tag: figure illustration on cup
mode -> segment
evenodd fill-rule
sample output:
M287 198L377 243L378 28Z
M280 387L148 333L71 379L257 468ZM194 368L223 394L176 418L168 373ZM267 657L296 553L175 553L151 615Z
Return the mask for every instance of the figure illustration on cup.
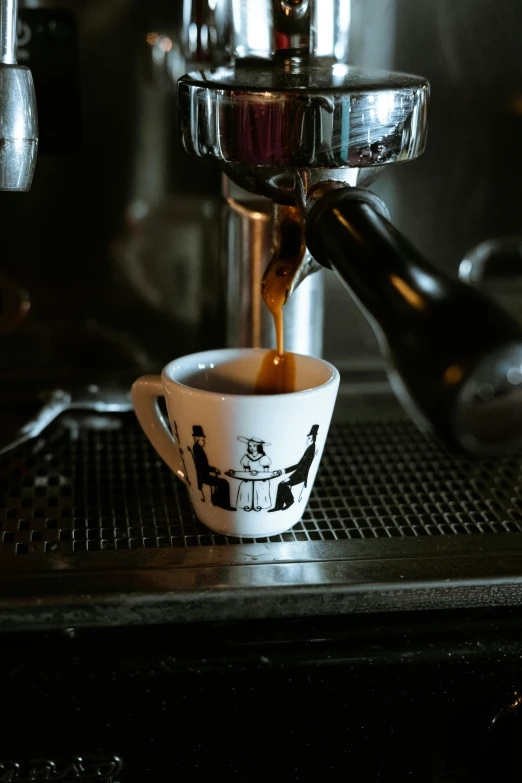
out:
M230 505L230 491L228 483L225 479L219 478L220 474L220 470L214 467L210 466L204 449L206 444L206 439L201 425L193 425L192 429L192 433L194 441L192 450L189 445L188 449L192 454L196 471L198 489L201 491L201 496L202 502L205 502L205 496L203 490L205 484L211 489L210 500L211 504L218 507L229 510L237 510ZM190 482L188 475L186 475L187 484Z
M275 507L271 511L285 510L295 503L291 487L302 484L298 499L299 503L302 500L303 490L307 488L308 478L309 473L314 457L318 455L319 451L315 448L319 426L314 423L306 439L307 446L306 450L301 459L297 464L285 469L284 473L291 473L290 478L280 483L278 488Z
M297 523L303 515L313 484L327 435L339 384L339 372L325 361L304 355L295 355L295 392L259 393L256 383L260 368L269 351L261 349L225 349L189 355L170 362L160 375L143 376L133 384L133 402L138 420L155 449L175 474L185 483L197 517L213 531L226 535L252 538L267 537L287 531ZM158 397L165 397L170 424L170 428L159 410ZM182 458L188 451L193 459Z
M239 435L238 440L247 444L247 449L240 461L242 467L240 471L229 470L225 473L232 478L241 479L237 496L236 506L248 512L252 510L259 511L270 508L272 504L270 490L270 479L281 475L281 471L269 471L272 461L265 451L263 446L271 446L269 442L255 437L247 438Z
M306 439L306 450L299 462L283 470L268 471L272 463L263 448L272 444L257 438L247 438L239 436L238 440L247 443L247 453L241 458L242 471L227 470L225 474L233 478L242 478L237 497L237 508L243 508L245 511L267 509L271 512L287 510L295 502L291 487L301 485L298 501L302 500L303 491L307 486L309 471L314 458L319 452L315 448L319 426L314 423ZM272 508L270 488L270 480L278 477L284 474L291 474L290 478L278 484L275 506Z

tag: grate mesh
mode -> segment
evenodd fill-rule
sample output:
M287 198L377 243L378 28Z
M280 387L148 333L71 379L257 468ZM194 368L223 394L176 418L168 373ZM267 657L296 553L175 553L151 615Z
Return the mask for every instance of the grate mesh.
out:
M132 416L114 417L95 417L82 425L67 418L36 454L21 450L0 463L0 529L2 553L59 552L212 545L241 543L240 539L213 534L194 517L186 491L152 449ZM522 457L492 463L461 460L446 455L405 420L395 419L344 424L332 427L315 487L302 521L289 532L260 541L313 541L338 539L519 532L522 528Z

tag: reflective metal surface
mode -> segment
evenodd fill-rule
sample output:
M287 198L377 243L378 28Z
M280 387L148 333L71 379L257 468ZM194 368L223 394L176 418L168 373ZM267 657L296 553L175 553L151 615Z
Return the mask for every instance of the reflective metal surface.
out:
M231 0L232 36L232 46L234 55L239 58L250 57L269 58L277 52L292 50L311 54L320 57L330 57L340 62L345 60L348 54L351 0L319 0L248 0Z
M30 188L35 168L38 143L36 100L31 72L26 67L17 65L15 53L17 16L17 0L1 0L0 5L0 190L26 191Z
M223 249L227 270L227 344L231 347L273 347L276 343L273 319L261 296L261 282L272 255L274 236L273 205L266 199L253 196L248 192L238 187L228 178L223 177L223 189L228 208L224 217ZM285 344L286 349L294 352L318 356L322 355L324 274L308 253L309 262L304 269L297 289L283 309ZM308 280L300 282L306 275ZM315 274L308 276L312 270Z
M219 557L219 564L209 566L209 553L198 549L191 552L170 551L78 554L73 557L61 555L39 558L38 566L25 559L10 565L3 560L0 581L0 623L3 630L98 627L183 622L319 616L413 610L433 610L481 607L520 606L522 553L518 537L506 536L490 540L482 547L476 537L457 541L426 539L421 544L415 540L380 542L325 542L321 544L282 544L277 547L277 563L264 545L245 545L211 553Z
M57 389L52 392L49 399L35 416L22 427L11 442L0 448L0 456L7 454L37 438L62 414L68 411L92 411L98 413L121 413L131 411L132 405L129 388L123 387L106 385L102 388L92 383L88 388L69 391Z
M494 456L502 456L510 452L519 451L522 440L522 423L520 413L522 406L522 347L520 343L513 343L493 351L483 359L469 376L462 390L454 415L459 428L464 445L473 453Z
M331 58L339 62L345 61L348 54L351 11L351 0L330 0L319 2L312 0L184 0L184 20L183 39L184 51L187 62L196 63L220 64L234 58L269 58L278 52L289 51Z
M31 73L26 67L15 65L0 65L0 190L24 191L30 189L36 163L38 140L36 101Z
M17 0L3 0L0 4L0 62L3 64L16 64L16 57L15 53L16 43L17 17Z
M183 27L181 37L183 54L187 63L195 63L216 65L229 60L232 53L232 23L231 0L183 0Z
M179 82L180 131L185 149L196 156L215 159L232 178L244 187L262 192L260 182L268 183L268 192L283 201L293 200L287 183L292 169L307 168L333 169L350 167L365 168L414 159L424 151L427 129L428 83L420 77L384 72L368 72L339 63L329 66L290 60L285 64L228 67L186 75Z
M319 267L308 253L309 266L303 270L303 278L292 294L284 309L285 346L287 343L290 350L298 353L321 357L323 353L323 334L325 311L324 297L325 271ZM276 344L274 333L271 342L272 346ZM270 323L271 329L274 323Z
M459 279L464 282L477 288L488 296L492 298L514 318L520 322L522 321L522 236L507 236L487 239L467 252L459 266Z

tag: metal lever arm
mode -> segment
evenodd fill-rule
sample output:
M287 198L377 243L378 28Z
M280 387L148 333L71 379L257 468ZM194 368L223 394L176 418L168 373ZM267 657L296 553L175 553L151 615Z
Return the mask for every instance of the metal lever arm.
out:
M342 188L323 195L312 207L308 215L306 231L307 245L317 261L334 269L366 313L377 334L395 392L410 415L422 429L436 436L447 446L470 453L500 455L513 452L522 446L522 330L512 319L487 298L465 285L446 276L429 263L386 218L384 204L373 194L358 188Z

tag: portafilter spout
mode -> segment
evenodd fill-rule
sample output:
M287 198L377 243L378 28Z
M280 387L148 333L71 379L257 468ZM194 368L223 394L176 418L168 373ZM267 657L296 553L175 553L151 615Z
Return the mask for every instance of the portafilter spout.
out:
M36 162L38 143L38 133L36 100L31 72L27 67L17 64L16 55L17 15L17 0L0 0L0 190L9 191L25 191L30 190Z

